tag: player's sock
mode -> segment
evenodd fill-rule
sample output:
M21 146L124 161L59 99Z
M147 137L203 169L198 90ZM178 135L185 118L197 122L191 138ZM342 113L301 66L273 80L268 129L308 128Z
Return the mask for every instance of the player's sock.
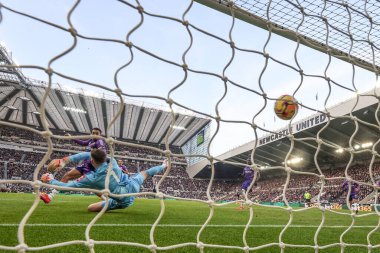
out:
M54 188L50 194L48 194L48 195L51 201L54 197L54 196L59 192L55 189Z
M162 165L156 166L149 169L145 171L150 177L152 177L156 174L162 172L168 165L168 164L167 160L165 160Z

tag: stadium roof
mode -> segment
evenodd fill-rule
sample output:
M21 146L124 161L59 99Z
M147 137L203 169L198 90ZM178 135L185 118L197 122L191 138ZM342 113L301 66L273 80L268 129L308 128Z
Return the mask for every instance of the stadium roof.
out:
M318 147L318 143L316 137L318 133L321 139L333 146L321 145L317 158L318 163L320 167L329 167L348 163L350 156L348 151L350 147L349 143L352 136L352 147L355 152L355 160L368 160L372 155L370 150L380 137L378 123L375 116L377 112L378 100L373 96L374 90L361 95L356 106L356 97L350 99L328 109L331 115L338 118L332 118L328 126L321 131L321 130L328 122L328 118L323 114L318 113L294 123L291 125L293 134L296 139L293 150L289 159L299 158L303 159L298 163L288 165L291 167L300 170L308 170L315 167L314 157ZM287 136L288 132L285 128L266 135L258 139L257 147L254 154L254 159L255 163L261 166L283 166L283 162L291 147L291 143ZM229 151L216 158L232 162L246 163L247 159L251 156L252 151L255 146L255 139L243 145ZM215 178L237 178L243 167L225 164L220 162L215 163L216 171ZM207 164L208 160L204 160L189 168L188 171L191 177L209 177L211 170ZM355 121L347 117L341 117L350 113L352 107L353 109L353 116L368 123L364 124L358 121L358 130L355 134ZM376 151L380 153L380 149L377 144ZM346 150L338 150L338 146ZM311 138L307 140L301 138ZM379 93L380 89L376 92Z
M120 108L120 103L117 98L111 99L101 96L88 96L83 90L76 92L70 90L57 88L51 90L46 100L45 109L47 119L50 128L63 131L69 131L88 134L93 127L98 127L104 131L106 127ZM42 127L39 109L46 88L44 82L25 78L22 73L11 68L0 67L0 120L35 126ZM151 107L125 102L126 105L121 115L109 130L111 136L129 140L151 143L162 144L172 122L172 115L170 111L159 107ZM177 113L176 113L173 131L169 138L169 145L181 146L208 124L211 120L192 113ZM0 47L0 65L11 65L12 61L4 48Z

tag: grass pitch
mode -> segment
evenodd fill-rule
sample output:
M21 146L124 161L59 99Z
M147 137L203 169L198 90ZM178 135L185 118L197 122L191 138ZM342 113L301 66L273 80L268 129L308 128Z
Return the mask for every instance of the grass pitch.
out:
M42 201L28 221L24 231L26 244L30 247L38 247L70 241L78 241L78 244L37 251L40 252L89 252L88 247L84 245L86 227L97 214L87 212L87 205L100 200L95 196L86 196L58 195L51 204L45 205ZM134 205L124 210L117 210L105 213L90 231L90 238L96 241L113 241L130 242L147 245L151 244L149 237L151 226L156 220L160 212L160 201L156 199L137 199ZM196 243L197 235L202 225L209 216L210 208L204 204L187 201L165 200L165 213L154 233L154 243L158 246L162 247L185 243ZM248 222L249 214L248 208L242 211L237 210L236 203L221 207L216 207L210 223L200 235L200 239L204 244L223 245L244 247L243 240L244 225ZM250 247L267 246L252 252L280 252L279 241L279 235L289 220L289 212L285 210L271 207L259 207L255 206L253 222L247 233L247 242ZM36 196L31 194L16 194L2 193L0 197L0 246L8 246L13 247L19 244L17 237L18 225L23 217L30 208ZM322 218L322 211L315 209L293 213L292 226L285 230L282 237L283 243L295 245L314 245L314 237ZM317 241L319 246L330 245L330 247L318 250L322 253L341 252L341 248L338 243L341 235L353 221L350 216L326 212L326 218L324 226L320 232ZM343 236L344 243L367 245L367 234L376 227L379 222L379 217L373 212L371 216L356 217L354 227ZM145 248L135 246L111 245L94 245L95 252L152 252ZM370 253L380 253L380 229L370 237L370 242L374 247ZM316 252L311 248L286 246L284 252L289 253L301 253ZM173 249L161 252L200 252L194 244ZM367 248L362 246L349 245L345 247L344 253L369 252ZM205 247L204 252L245 252L242 250ZM0 250L0 252L12 252L7 250ZM340 212L347 214L348 210Z

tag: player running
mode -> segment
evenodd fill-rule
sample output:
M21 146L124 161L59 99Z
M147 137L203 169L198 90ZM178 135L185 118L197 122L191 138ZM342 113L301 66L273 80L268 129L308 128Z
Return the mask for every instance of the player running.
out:
M247 167L244 167L242 175L244 177L245 181L243 182L241 190L243 196L245 192L246 192L248 188L251 184L255 174L255 171L249 166L245 166ZM241 200L239 209L244 209L243 200L242 202ZM248 165L250 165L252 164L250 159L248 159L247 162Z
M356 194L360 191L360 185L355 182L351 184L351 190L349 198L349 208L354 211L355 211L356 214L358 214L358 207L357 198ZM350 191L349 190L349 182L350 181L346 180L345 181L342 185L343 190L346 192Z

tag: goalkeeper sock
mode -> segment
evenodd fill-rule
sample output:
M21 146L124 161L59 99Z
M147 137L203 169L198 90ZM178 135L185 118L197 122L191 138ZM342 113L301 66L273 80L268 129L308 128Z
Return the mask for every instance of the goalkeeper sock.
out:
M145 171L150 177L152 177L157 174L161 172L167 167L168 167L168 162L169 161L165 160L162 165L156 166L149 169Z
M50 199L52 200L54 197L54 196L59 192L55 189L54 188L50 194L48 194Z

